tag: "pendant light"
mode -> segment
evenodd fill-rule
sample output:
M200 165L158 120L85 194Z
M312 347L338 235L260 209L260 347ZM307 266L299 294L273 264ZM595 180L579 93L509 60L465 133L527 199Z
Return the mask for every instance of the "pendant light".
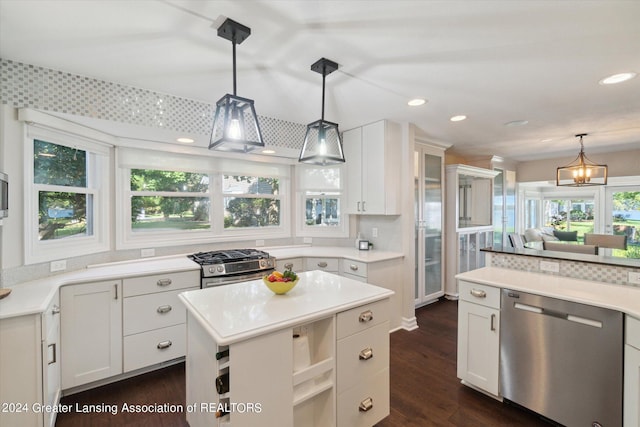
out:
M246 153L256 148L265 146L254 106L254 101L250 99L236 96L236 44L240 44L251 35L251 29L230 19L226 19L218 29L218 36L231 41L233 48L233 94L226 94L217 101L212 132L210 140L209 148L214 150Z
M324 120L325 80L327 75L338 69L338 64L325 58L322 58L311 65L311 70L316 72L322 74L322 112L321 119L309 124L307 127L304 143L299 158L299 162L324 166L336 164L345 162L341 138L338 128L338 124Z
M588 159L584 153L583 137L589 134L577 134L575 136L580 138L581 149L579 155L573 162L568 165L557 168L557 175L556 186L566 186L577 187L586 186L607 185L608 169L606 165L601 165L595 164Z

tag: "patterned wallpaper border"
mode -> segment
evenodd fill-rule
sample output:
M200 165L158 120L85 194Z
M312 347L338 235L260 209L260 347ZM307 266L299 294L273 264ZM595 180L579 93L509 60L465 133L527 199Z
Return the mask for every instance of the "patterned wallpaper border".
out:
M608 265L552 258L547 258L535 256L519 255L491 252L491 266L516 270L546 274L579 279L617 285L640 286L628 282L628 272L639 272L639 268ZM560 266L560 273L555 273L539 270L540 261L546 261L559 262Z
M0 103L18 108L31 108L119 122L194 134L210 135L216 105L86 77L0 58ZM306 125L263 116L259 116L260 127L267 145L300 150L306 133Z

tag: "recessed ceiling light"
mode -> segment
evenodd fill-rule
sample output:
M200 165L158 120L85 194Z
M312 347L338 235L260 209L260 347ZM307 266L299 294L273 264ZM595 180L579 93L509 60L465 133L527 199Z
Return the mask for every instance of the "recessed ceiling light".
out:
M270 149L267 149L260 151L264 154L274 154L277 152L274 150Z
M450 121L455 122L462 121L466 119L467 117L464 115L457 115L450 118Z
M417 106L424 105L426 102L426 100L421 98L416 98L409 101L408 100L408 105L411 106Z
M191 143L195 142L194 139L186 137L179 137L181 138L177 138L177 142L184 143Z
M635 77L636 77L636 73L632 72L624 72L626 73L622 73L609 76L599 81L599 84L603 85L607 85L620 83L631 79Z
M528 120L514 120L516 121L511 121L504 124L506 126L511 127L522 126L528 124Z
M542 139L540 142L544 143L553 141L553 138L545 138L547 139Z

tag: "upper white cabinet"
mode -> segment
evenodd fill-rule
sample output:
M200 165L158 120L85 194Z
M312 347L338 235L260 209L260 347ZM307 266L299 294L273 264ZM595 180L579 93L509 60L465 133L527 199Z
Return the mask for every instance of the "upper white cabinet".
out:
M399 124L383 120L365 126L345 131L343 135L343 143L346 162L347 184L347 214L396 215L400 214L400 162L401 158L400 147L401 132Z

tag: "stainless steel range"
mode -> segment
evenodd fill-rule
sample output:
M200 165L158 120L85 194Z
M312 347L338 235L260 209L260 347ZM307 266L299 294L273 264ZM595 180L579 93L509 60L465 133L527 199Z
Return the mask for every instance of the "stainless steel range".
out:
M188 258L201 265L201 288L224 285L257 279L272 272L275 268L276 263L276 259L272 257L266 252L253 249L236 249L232 250L225 250L206 252L200 252L188 256Z

